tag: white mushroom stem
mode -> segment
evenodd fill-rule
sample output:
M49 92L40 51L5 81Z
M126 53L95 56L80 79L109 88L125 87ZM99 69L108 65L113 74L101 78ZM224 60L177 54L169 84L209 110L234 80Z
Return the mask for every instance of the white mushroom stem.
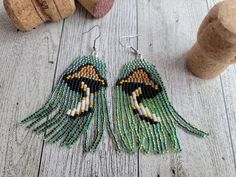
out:
M159 117L154 114L152 114L148 107L144 107L142 103L138 103L137 98L139 96L142 94L142 90L140 86L139 88L132 92L132 96L130 96L130 100L132 108L137 110L139 115L142 116L144 116L150 119L155 122L160 122L160 117Z
M94 94L92 94L90 93L90 89L83 81L81 84L81 89L83 89L83 90L86 94L86 96L82 98L82 101L78 103L77 107L71 110L71 109L67 111L67 115L73 116L78 115L82 114L81 113L89 111L89 107L93 108L91 107L93 107Z

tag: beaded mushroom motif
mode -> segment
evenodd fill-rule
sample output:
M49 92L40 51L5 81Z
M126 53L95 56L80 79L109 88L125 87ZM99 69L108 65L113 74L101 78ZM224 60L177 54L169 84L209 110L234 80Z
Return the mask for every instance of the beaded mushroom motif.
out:
M107 87L107 83L106 80L101 77L98 73L94 66L90 64L80 66L76 72L67 75L66 74L64 79L69 86L73 91L79 92L82 96L82 101L79 102L74 108L70 109L67 111L67 115L71 116L71 117L75 118L79 116L83 116L92 111L94 106L94 94L102 87Z
M138 69L134 71L134 72L127 76L127 78L118 80L117 85L121 85L122 86L122 90L126 92L129 96L130 101L134 114L139 114L140 118L144 119L150 122L151 123L156 123L160 122L160 118L154 113L152 113L148 107L144 107L142 102L143 101L141 100L154 98L162 89L160 85L161 84L156 83L152 80L151 80L149 75L145 70L144 68L138 68Z
M84 140L83 145L83 151L95 151L103 136L106 122L109 122L109 118L106 98L107 78L107 71L105 63L97 57L90 55L89 56L79 57L67 68L61 76L53 92L45 104L40 109L30 116L20 122L27 124L27 128L33 128L33 131L37 133L44 133L44 139L48 142L53 143L60 142L60 146L64 146L69 147L77 141L82 136Z
M179 115L177 111L173 107L169 101L165 87L157 71L155 66L148 61L142 58L135 59L127 64L123 65L117 82L115 91L116 95L116 122L115 129L119 145L125 150L130 153L136 152L136 150L140 150L145 153L166 153L170 145L174 152L180 152L181 148L177 132L176 125L182 128L186 131L201 137L205 137L209 134L196 128Z

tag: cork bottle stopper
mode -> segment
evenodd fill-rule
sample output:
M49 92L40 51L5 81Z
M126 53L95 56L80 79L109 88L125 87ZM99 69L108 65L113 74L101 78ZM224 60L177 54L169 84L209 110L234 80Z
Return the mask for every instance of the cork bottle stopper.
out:
M233 56L231 60L230 59L230 64L232 64L236 63L236 1L234 0L225 0L228 1L224 3L220 6L219 11L218 19L220 20L222 24L229 32L226 36L228 39L228 41L234 45L233 50Z
M222 3L222 4L219 9L218 19L219 19L224 27L231 32L231 33L236 34L236 1L234 0L225 0L228 2Z
M8 14L17 28L23 31L28 31L41 24L47 21L57 21L69 16L73 14L75 10L75 5L74 0L53 0L55 1L49 0L4 0L4 6Z
M206 17L203 21L199 29L197 41L191 50L187 53L187 66L190 71L195 75L201 78L205 79L209 79L213 78L217 76L221 73L231 64L236 62L236 0L225 0L212 8Z
M93 16L97 18L105 16L110 10L112 7L114 3L114 0L79 0L79 1Z

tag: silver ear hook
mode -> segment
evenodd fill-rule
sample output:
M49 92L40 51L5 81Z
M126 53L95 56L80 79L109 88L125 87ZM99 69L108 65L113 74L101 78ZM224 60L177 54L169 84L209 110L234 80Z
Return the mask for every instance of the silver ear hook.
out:
M137 35L124 36L120 37L119 42L122 47L126 48L130 48L136 56L137 60L138 59L142 58L142 56L138 49L135 49L131 44L130 38L131 39L139 36L141 36L137 34ZM122 39L128 39L128 43L124 44L123 42L122 44Z
M101 30L99 25L96 25L94 26L87 31L86 31L81 34L85 34L91 31L95 28L97 27L99 30L99 35L94 39L93 50L92 55L95 57L97 57L97 51L96 44L97 40L101 37Z

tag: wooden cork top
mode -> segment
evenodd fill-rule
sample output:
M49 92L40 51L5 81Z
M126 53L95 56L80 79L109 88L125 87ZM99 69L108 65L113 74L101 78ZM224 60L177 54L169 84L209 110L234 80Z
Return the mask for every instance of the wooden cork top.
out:
M213 7L203 21L199 29L198 34L197 41L192 48L188 53L186 58L187 60L187 66L190 71L195 75L201 78L205 79L209 79L214 78L224 71L228 66L236 62L236 0L226 0L219 3Z
M112 7L114 3L114 0L79 0L79 1L93 16L97 18L105 16L110 10Z
M222 4L219 8L218 18L226 29L235 34L236 34L236 1L234 0L227 0L222 3Z
M73 14L75 10L75 4L74 0L4 0L4 5L7 12L10 17L17 28L23 31L27 31L30 30L46 21L57 21L69 16Z

